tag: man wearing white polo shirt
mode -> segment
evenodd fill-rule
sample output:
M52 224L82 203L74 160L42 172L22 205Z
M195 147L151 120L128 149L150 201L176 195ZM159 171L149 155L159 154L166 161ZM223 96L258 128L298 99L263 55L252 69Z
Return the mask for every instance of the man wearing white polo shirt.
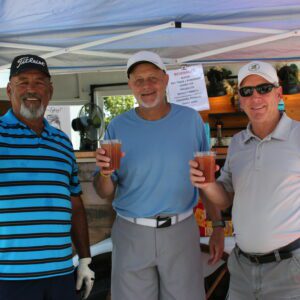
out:
M218 179L218 183L210 184L203 184L204 178L202 172L198 171L196 162L190 161L191 182L201 190L206 197L221 208L226 208L233 204L232 215L236 242L236 246L229 259L228 266L231 274L229 294L231 300L257 300L300 299L300 123L289 118L285 113L281 114L278 109L278 104L282 97L282 89L279 85L276 70L268 63L253 61L241 68L238 74L240 105L247 115L250 121L247 128L233 137L224 166Z
M168 76L161 58L153 52L142 51L135 54L129 59L127 65L128 83L140 106L113 119L106 131L105 139L121 139L123 155L120 170L107 170L109 158L105 154L104 149L99 148L96 152L96 164L101 170L95 178L95 185L100 197L114 197L113 205L118 215L112 229L113 252L112 257L112 299L117 300L200 300L205 300L199 241L199 233L193 214L193 208L198 200L198 193L189 180L189 169L188 162L193 156L193 152L208 149L203 123L198 113L190 108L168 103L165 98ZM223 228L215 228L210 245L212 262L218 261L223 252L224 242ZM211 206L211 217L220 221L220 212Z

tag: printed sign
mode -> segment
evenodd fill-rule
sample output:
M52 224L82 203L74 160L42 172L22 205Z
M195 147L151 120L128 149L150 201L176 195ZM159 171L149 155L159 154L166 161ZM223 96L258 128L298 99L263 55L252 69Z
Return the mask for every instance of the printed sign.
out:
M169 102L193 108L198 111L205 110L209 110L209 102L206 87L205 78L202 65L196 65L194 66L187 66L177 70L171 70L167 72L169 75L168 94L168 98Z
M70 111L70 107L68 106L60 106L57 105L53 106L48 106L45 113L45 117L49 123L51 125L63 131L64 132L71 138L71 128Z

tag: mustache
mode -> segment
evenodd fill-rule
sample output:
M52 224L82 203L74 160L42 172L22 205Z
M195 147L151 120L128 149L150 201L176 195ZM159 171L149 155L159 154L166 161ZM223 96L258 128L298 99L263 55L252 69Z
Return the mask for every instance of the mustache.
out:
M31 93L27 92L29 93L24 94L21 98L22 101L26 100L28 98L35 98L41 101L41 97L36 93Z

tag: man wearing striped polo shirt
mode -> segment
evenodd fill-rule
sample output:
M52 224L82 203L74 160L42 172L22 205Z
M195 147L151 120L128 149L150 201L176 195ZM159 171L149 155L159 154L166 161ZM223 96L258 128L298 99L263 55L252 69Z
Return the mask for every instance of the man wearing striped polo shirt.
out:
M84 285L84 299L88 296L93 284L94 274L87 265L91 262L89 247L89 242L85 212L80 195L81 189L77 175L78 169L71 142L63 132L49 125L44 117L44 113L53 93L53 89L48 68L45 60L40 57L28 54L19 56L13 59L10 71L10 80L7 86L7 92L12 108L0 120L0 241L0 300L44 300L48 299L57 300L65 299L70 300L78 299L76 292L73 273L72 254L72 241L80 257L76 288L80 289Z

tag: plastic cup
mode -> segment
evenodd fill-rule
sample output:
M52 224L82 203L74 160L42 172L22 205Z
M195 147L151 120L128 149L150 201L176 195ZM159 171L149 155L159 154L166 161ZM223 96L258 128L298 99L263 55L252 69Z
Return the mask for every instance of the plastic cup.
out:
M120 168L121 150L121 141L117 139L112 139L114 140L101 140L100 143L101 148L105 150L105 155L107 156L111 159L109 167L105 168L107 170L116 170Z
M208 183L215 182L215 178L216 164L215 159L216 153L212 151L208 151L204 152L197 152L194 154L194 158L198 163L198 169L202 171L205 178L205 183Z

